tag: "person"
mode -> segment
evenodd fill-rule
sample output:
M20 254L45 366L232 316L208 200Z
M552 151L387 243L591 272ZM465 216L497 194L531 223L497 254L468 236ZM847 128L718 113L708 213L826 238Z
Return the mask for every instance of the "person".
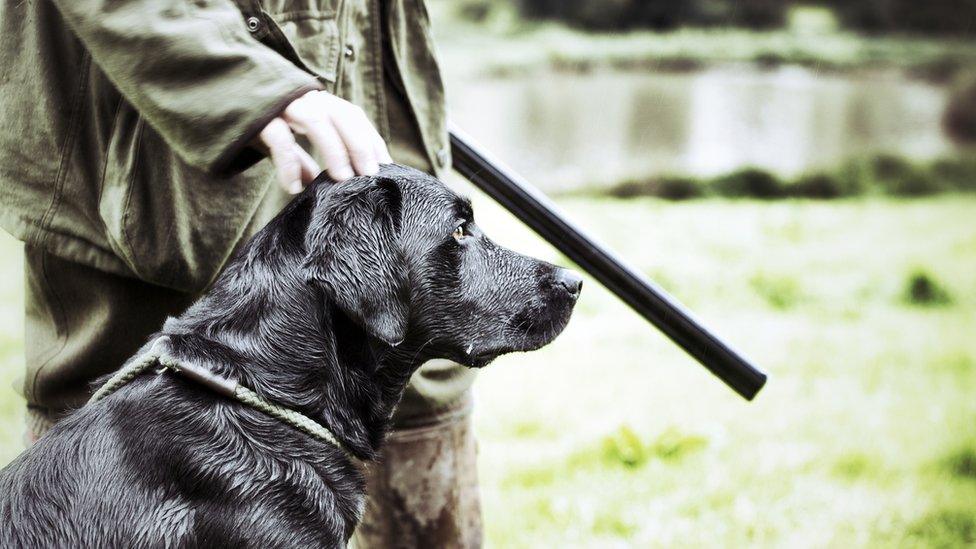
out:
M39 437L64 415L87 401L95 379L119 367L168 317L179 313L203 292L238 246L323 168L335 180L376 173L378 164L394 160L441 176L450 165L443 90L423 1L407 0L5 0L0 15L0 97L0 226L24 242L26 281L26 373L19 388L26 400L29 437ZM473 373L443 360L423 366L399 406L385 459L369 470L369 510L356 538L361 546L477 546L481 539L469 392Z

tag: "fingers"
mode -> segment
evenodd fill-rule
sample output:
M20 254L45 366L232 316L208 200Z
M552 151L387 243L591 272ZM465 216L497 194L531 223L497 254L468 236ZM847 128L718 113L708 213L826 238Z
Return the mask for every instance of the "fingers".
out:
M376 132L362 110L354 106L333 117L335 128L346 146L352 164L358 174L365 175L373 175L378 172L378 162L374 145Z
M301 150L297 144L290 128L286 122L280 118L275 118L263 129L259 135L260 140L267 146L276 171L277 182L285 191L295 194L302 190L302 161L296 150Z
M374 149L378 162L382 164L389 164L394 162L388 150L386 143L378 133L377 133L374 140Z
M355 175L346 146L333 124L316 120L307 125L307 135L314 148L318 151L325 165L325 169L334 180L341 181L350 178Z
M303 148L299 146L296 151L298 154L301 164L301 174L303 183L308 183L315 179L320 174L322 170L321 168L311 155L308 154Z
M392 162L385 143L362 110L354 105L328 93L319 91L309 93L293 102L285 109L282 118L293 131L306 135L321 158L329 175L338 182L357 175L373 175L378 172L379 164Z

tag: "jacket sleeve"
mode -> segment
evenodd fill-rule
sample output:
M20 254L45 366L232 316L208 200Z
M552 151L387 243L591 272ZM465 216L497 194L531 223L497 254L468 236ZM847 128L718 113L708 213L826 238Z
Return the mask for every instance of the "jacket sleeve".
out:
M218 177L244 169L261 157L246 145L293 99L321 86L315 78L251 36L239 8L230 0L188 2L184 0L54 0L65 20L91 54L94 61L124 96L185 162Z

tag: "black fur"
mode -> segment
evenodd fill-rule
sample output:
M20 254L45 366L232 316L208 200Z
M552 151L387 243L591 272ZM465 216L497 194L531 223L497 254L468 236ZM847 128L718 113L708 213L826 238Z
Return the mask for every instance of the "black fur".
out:
M536 349L552 340L566 325L580 288L577 275L494 245L473 222L468 202L431 177L411 169L384 165L379 175L335 184L317 181L246 245L207 294L178 318L167 321L160 334L170 336L169 354L236 379L268 399L300 411L331 429L355 456L366 461L376 457L394 409L412 372L430 358L449 358L477 368L506 352ZM249 408L168 373L143 375L98 403L76 411L0 472L0 547L244 546L251 547L341 546L348 540L364 508L364 480L358 468L343 452Z

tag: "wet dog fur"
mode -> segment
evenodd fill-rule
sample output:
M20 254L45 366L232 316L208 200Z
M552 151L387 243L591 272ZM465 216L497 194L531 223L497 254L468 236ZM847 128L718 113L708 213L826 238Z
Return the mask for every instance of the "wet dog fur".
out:
M470 203L430 176L408 168L388 164L376 177L361 177L339 184L317 180L240 251L207 294L179 317L168 321L158 335L169 336L168 354L237 380L267 399L299 411L328 427L358 460L375 460L390 423L391 415L412 373L429 358L448 358L478 368L504 353L536 349L551 341L566 326L580 289L579 275L493 244L474 222ZM307 436L259 412L170 373L143 374L107 398L71 414L0 472L0 547L219 546L345 546L364 508L364 478L354 460L335 446Z

